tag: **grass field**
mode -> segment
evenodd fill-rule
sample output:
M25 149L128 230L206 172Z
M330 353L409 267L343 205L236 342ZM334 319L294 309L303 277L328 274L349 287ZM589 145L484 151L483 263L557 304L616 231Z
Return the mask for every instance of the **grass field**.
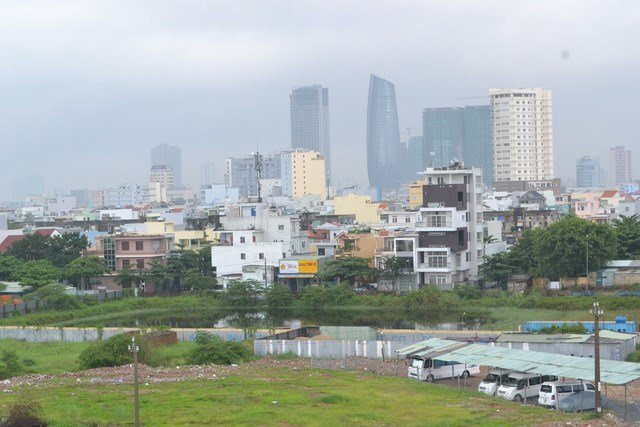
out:
M78 370L78 356L91 343L69 343L63 342L35 343L9 339L0 340L0 353L4 350L14 351L18 356L20 360L29 359L35 363L31 366L25 366L25 374L56 374L64 372L74 372ZM186 353L196 345L191 342L179 342L170 346L155 347L152 351L155 365L165 366L185 365Z
M217 424L248 425L535 425L541 422L563 422L576 417L535 407L521 405L451 388L396 378L378 377L370 373L341 372L305 369L296 371L284 368L279 368L244 376L231 376L212 381L202 380L145 385L141 385L141 424L146 425L213 425ZM85 425L120 425L133 424L132 389L131 385L100 385L67 381L62 383L57 381L36 390L25 387L4 396L0 404L0 414L6 414L10 403L17 401L37 401L42 407L44 416L51 426Z

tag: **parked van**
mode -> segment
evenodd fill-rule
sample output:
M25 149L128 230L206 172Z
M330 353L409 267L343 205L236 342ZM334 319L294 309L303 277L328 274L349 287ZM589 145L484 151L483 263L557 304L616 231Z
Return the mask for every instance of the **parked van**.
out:
M539 395L540 388L543 382L551 382L559 380L557 376L549 375L540 375L521 373L511 373L499 388L496 395L507 400L513 400L518 402L522 402L526 398L537 396Z
M478 391L490 395L495 395L499 386L507 379L511 372L497 369L491 369L487 375L478 386Z
M541 405L551 407L555 407L557 403L562 401L569 396L580 391L595 391L595 388L593 384L586 382L581 383L579 382L557 382L553 383L545 383L541 385L539 394L538 403Z
M478 365L468 365L457 362L447 362L435 359L414 357L408 369L408 377L424 381L432 382L436 379L451 378L459 377L466 378L471 375L480 374L480 369Z

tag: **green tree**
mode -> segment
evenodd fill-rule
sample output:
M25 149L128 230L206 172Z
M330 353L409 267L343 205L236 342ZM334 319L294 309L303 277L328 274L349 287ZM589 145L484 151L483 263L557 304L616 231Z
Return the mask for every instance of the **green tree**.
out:
M606 224L596 224L580 218L575 215L571 214L566 216L561 220L551 225L535 241L535 252L539 265L539 271L541 275L554 279L562 277L577 277L585 273L586 252L589 251L589 271L596 271L615 256L617 249L617 241L613 228Z
M141 283L142 279L141 275L130 266L132 265L127 265L122 268L117 274L115 281L124 288L131 288L136 287Z
M243 334L245 339L252 335L258 321L259 320L257 312L260 305L259 293L262 291L262 284L254 280L248 280L244 281L232 281L221 295L223 302L230 311L229 322L243 330Z
M479 266L479 272L482 282L486 283L495 283L502 288L506 289L508 277L516 272L513 265L512 254L508 251L504 251L484 258L484 262Z
M47 242L46 258L52 262L56 266L61 268L65 266L75 259L79 258L89 245L87 237L78 233L64 233L63 235L50 237Z
M19 268L14 277L14 279L19 281L22 285L31 286L35 288L39 288L61 279L62 272L49 261L47 260L24 262Z
M392 286L395 291L397 284L399 292L399 285L397 281L402 275L405 270L409 268L410 259L403 257L385 257L382 262L382 268L378 272L378 277L392 281Z
M44 286L26 295L24 300L34 300L45 301L47 302L46 309L59 310L66 310L78 308L82 306L82 304L77 296L67 294L65 285L57 283L53 283Z
M332 281L347 282L354 286L371 283L375 278L376 272L370 265L368 259L359 257L345 257L325 262L320 269L318 276L320 281L328 282Z
M627 216L622 215L618 218L613 220L614 228L618 244L618 250L616 256L617 259L640 259L640 216L636 214L635 215Z
M13 256L4 255L0 255L0 280L7 281L17 280L17 274L20 269L24 263L22 260L17 258Z
M16 257L24 261L35 261L45 259L49 253L48 242L49 241L48 237L35 233L30 235L29 235L22 239L17 241L10 245L6 252L7 255Z
M151 262L150 268L143 272L145 282L145 286L147 286L147 282L153 285L157 290L166 288L165 287L171 279L171 275L170 275L166 265L161 262L156 260Z
M128 347L131 343L132 338L130 334L119 334L111 337L105 341L101 341L92 344L83 351L79 356L79 364L82 369L88 369L117 366L133 363L133 356ZM139 348L138 355L139 362L145 364L151 364L152 360L151 353L147 340L141 336L136 336L136 342Z
M276 283L265 292L265 296L267 307L267 313L274 317L281 318L290 316L294 298L292 292L286 287L280 284Z
M545 229L539 228L537 229L526 229L523 233L517 240L510 250L509 262L513 269L513 274L522 273L536 275L539 267L538 259L536 255L536 243L541 236L545 233Z
M77 258L70 262L64 269L64 277L81 289L90 289L90 279L94 277L103 275L107 272L104 262L101 258L94 256L89 256L87 257Z
M198 291L203 292L212 291L218 288L218 283L216 278L212 276L205 275L198 271L192 271L188 272L186 276L182 282L182 288L187 289L193 291Z

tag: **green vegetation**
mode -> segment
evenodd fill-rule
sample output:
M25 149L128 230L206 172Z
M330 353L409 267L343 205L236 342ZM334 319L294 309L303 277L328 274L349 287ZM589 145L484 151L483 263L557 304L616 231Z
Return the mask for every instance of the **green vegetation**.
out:
M191 349L187 356L187 363L194 365L199 365L212 364L225 365L238 364L249 360L253 358L252 349L243 343L232 341L224 341L220 338L212 334L201 332L197 332L195 340L195 347Z
M104 341L100 341L90 344L79 356L80 369L88 369L104 367L120 366L125 364L129 364L133 362L133 355L129 348L132 342L132 336L129 334L118 334ZM151 365L151 352L147 341L142 336L138 336L136 342L138 349L138 359L141 364Z
M141 424L151 425L383 425L538 425L543 418L546 423L562 423L575 418L575 415L560 414L537 407L520 405L484 396L474 391L461 391L451 388L397 378L377 377L373 374L316 370L295 370L281 368L264 371L257 370L248 375L233 375L212 381L203 380L141 385ZM133 387L129 385L111 385L55 381L38 389L38 398L45 418L52 426L73 425L119 425L132 423L133 415L132 399ZM6 414L10 405L24 398L30 388L24 387L6 396L0 404L0 414Z
M549 327L543 328L536 332L540 334L587 334L588 330L581 324L577 323L565 323L559 326L553 325Z
M616 235L618 242L618 246L617 259L640 259L640 216L636 214L637 215L626 216L622 215L612 221L615 228Z

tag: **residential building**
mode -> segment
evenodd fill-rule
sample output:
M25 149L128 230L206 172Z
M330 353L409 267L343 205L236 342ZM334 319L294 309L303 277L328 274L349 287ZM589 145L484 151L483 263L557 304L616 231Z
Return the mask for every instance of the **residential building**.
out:
M371 74L370 78L367 115L367 160L369 183L371 187L388 188L395 188L401 183L401 156L401 149L395 91L393 83Z
M442 289L452 290L455 283L475 281L483 256L482 168L465 168L460 163L444 168L428 168L424 173L427 184L423 186L424 202L420 210L420 219L415 228L418 233L418 245L414 248L415 270L419 276L419 284L424 285L435 285Z
M214 163L205 163L201 165L201 176L200 183L202 188L213 185L215 183L214 170L215 172Z
M325 158L325 169L326 183L330 183L331 155L330 145L329 108L328 89L318 85L295 88L290 96L291 143L291 148L295 150L300 149L318 152Z
M236 158L227 158L226 162L225 185L229 188L238 188L240 196L247 198L253 196L257 196L258 190L258 183L256 169L255 170L256 158L255 154L246 157ZM267 179L281 179L281 153L262 155L262 178Z
M158 166L162 165L171 166L173 173L175 186L181 187L183 185L182 174L182 168L181 151L179 147L164 143L166 144L161 144L155 147L151 150L151 166Z
M77 202L75 196L69 195L58 195L53 198L46 200L46 211L49 215L58 216L68 215L71 211L75 209L77 205Z
M71 190L70 195L75 197L76 201L76 207L81 208L85 208L92 207L91 202L89 190L85 188L86 189L81 189Z
M117 208L122 207L139 205L145 203L148 198L148 187L136 184L124 184L117 187L103 190L103 206Z
M215 271L217 277L232 275L242 275L243 267L267 261L273 263L285 257L284 242L257 242L249 241L245 243L236 242L231 246L222 245L211 247L211 264Z
M596 188L604 185L604 173L600 165L599 159L585 155L576 161L576 186L579 188Z
M425 162L424 151L425 151L424 144L424 139L421 135L410 138L407 143L405 151L405 155L403 163L403 168L405 172L404 182L412 182L418 178L418 173L424 171L427 165Z
M633 178L632 173L632 154L631 150L627 150L622 146L618 146L610 149L609 165L610 179L610 185L623 185L631 182Z
M464 131L463 152L462 159L467 166L481 167L483 180L485 185L492 185L494 175L493 164L493 133L491 115L491 108L488 104L478 106L464 106Z
M520 89L490 89L491 106L493 125L493 138L494 178L495 182L510 181L531 181L548 180L554 178L552 113L551 92L540 88L524 88Z
M355 220L361 224L376 224L380 223L380 203L372 202L370 196L357 195L353 194L351 194L344 196L337 196L333 198L334 206L334 215L347 215L351 214L355 215Z
M159 183L161 188L167 189L175 187L175 179L174 174L173 167L169 165L155 165L151 167L150 174L149 183Z
M423 193L422 188L427 182L423 180L418 180L409 185L409 208L414 209L419 208L423 203Z
M98 255L105 260L105 264L108 271L117 272L127 267L137 270L149 270L155 262L166 264L167 257L172 247L172 242L169 236L163 235L150 235L128 234L122 234L99 236L96 239L96 247Z
M234 203L238 203L239 197L239 189L235 188L229 188L224 184L214 184L207 186L203 187L202 192L202 198L206 204L213 204L211 205L224 204L225 202Z
M282 194L297 199L309 195L317 195L322 200L326 199L327 193L325 170L325 160L320 153L315 151L295 150L296 151L283 152L281 156L281 164Z

